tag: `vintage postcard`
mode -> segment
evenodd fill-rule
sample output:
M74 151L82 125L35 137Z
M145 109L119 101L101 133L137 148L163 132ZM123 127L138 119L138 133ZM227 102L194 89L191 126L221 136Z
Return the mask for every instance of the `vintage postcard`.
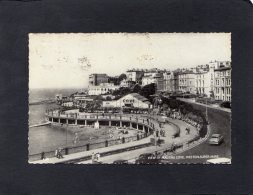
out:
M231 33L29 33L29 135L28 139L29 149L28 162L34 164L55 164L59 163L88 164L193 164L197 163L206 164L231 164L231 67Z

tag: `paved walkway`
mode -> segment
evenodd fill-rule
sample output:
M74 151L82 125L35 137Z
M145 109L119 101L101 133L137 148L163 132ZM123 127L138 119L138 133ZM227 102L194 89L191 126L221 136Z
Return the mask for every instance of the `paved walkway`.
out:
M140 154L148 152L148 153L152 153L156 151L163 150L170 148L172 144L180 144L184 143L193 138L197 136L197 131L195 127L191 126L190 127L191 130L189 134L185 134L185 128L190 126L186 122L176 119L166 118L166 121L171 123L166 123L162 125L162 128L160 128L158 120L165 120L160 116L153 116L154 120L153 121L156 129L162 129L165 131L165 137L160 137L165 143L160 146L153 146L135 150L130 151L108 156L101 157L101 161L105 160L105 162L112 162L115 160L125 157L124 159L129 158L137 158ZM100 148L88 151L80 152L68 155L64 155L64 159L59 159L55 157L42 160L34 161L28 163L35 164L48 164L63 163L68 161L82 158L91 156L93 152L95 153L99 152L100 154L114 151L127 148L141 145L145 144L150 143L150 138L155 138L153 134L150 136L137 141L130 142L123 144L116 145L103 148ZM180 129L180 136L175 138L173 136L178 130L178 126ZM92 163L88 160L81 163Z
M91 156L93 152L96 153L98 152L101 153L99 154L113 151L127 148L141 145L145 144L150 143L150 136L137 141L134 141L123 144L115 145L107 147L101 148L96 149L88 151L79 152L67 155L64 155L64 158L60 159L56 158L57 157L42 159L44 160L30 161L29 162L29 163L34 164L42 164L53 163L51 164L59 163L63 163L72 160L79 159L84 157Z
M131 163L132 162L134 163L135 161L139 156L140 155L144 153L153 153L157 151L163 151L170 148L173 144L179 144L177 145L184 143L198 135L197 134L197 131L195 127L191 126L190 125L191 132L190 130L190 134L186 134L184 130L185 130L186 127L190 127L189 126L186 122L176 119L172 119L168 118L166 120L179 126L181 131L180 135L181 136L176 138L172 138L173 131L175 131L174 127L167 123L161 128L165 130L166 137L161 137L161 139L164 139L165 143L159 146L152 146L139 149L120 153L102 157L100 158L100 162L109 164L114 162L116 160L127 160ZM80 162L77 164L91 164L92 162L91 160L88 160Z

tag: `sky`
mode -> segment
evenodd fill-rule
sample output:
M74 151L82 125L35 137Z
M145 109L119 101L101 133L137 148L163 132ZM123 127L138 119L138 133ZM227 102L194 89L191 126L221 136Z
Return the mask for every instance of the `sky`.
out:
M174 70L178 68L189 68L208 63L213 60L224 61L231 61L231 33L29 33L29 88L86 88L88 84L88 75L94 73L105 73L111 76L115 76L126 72L128 69L137 68L145 69L154 68Z

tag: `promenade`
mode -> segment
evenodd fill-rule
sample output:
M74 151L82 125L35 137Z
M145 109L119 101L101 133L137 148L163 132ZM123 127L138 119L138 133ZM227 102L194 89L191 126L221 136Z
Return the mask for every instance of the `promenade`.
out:
M143 145L150 143L150 137L147 137L140 140L126 143L124 144L115 145L107 147L101 148L96 149L87 151L79 152L67 155L64 155L64 158L60 159L56 158L57 157L48 158L41 160L33 161L29 161L29 163L34 164L45 164L50 163L48 164L64 163L70 161L78 160L78 159L87 157L91 157L92 153L97 153L99 152L100 154L105 153L112 152L117 150L126 149L126 148L138 146Z
M195 127L191 126L185 122L177 119L166 118L164 123L160 128L160 121L164 120L161 116L152 116L152 122L154 125L154 129L161 129L165 131L165 137L159 137L164 141L160 146L156 145L150 146L146 146L150 143L150 139L155 138L154 134L140 140L112 146L86 151L65 155L63 159L59 159L55 157L41 160L34 161L28 162L34 164L45 164L66 163L69 161L76 161L83 158L88 159L79 163L81 164L87 164L91 163L91 157L92 153L97 153L98 151L101 155L101 162L106 163L111 163L115 160L121 159L128 160L132 160L136 158L141 154L146 153L152 153L158 151L163 151L169 149L172 145L182 145L193 139L198 135L197 131ZM186 127L190 127L191 130L189 134L186 134L185 129ZM143 148L138 148L127 152L128 148L141 147ZM174 138L174 135L180 131L179 137ZM107 154L112 152L112 156ZM121 150L125 150L122 152L117 152ZM104 157L103 154L107 153Z
M158 145L154 146L151 146L131 151L121 152L123 153L114 154L109 156L105 156L100 158L100 162L109 164L114 162L116 160L128 160L129 163L134 163L137 158L142 154L145 153L149 153L162 152L171 148L172 144L179 145L186 143L197 136L197 131L195 127L191 126L190 125L191 130L189 134L186 134L184 130L185 130L185 128L190 126L185 122L177 119L174 119L168 118L165 120L171 123L172 123L180 128L180 137L173 138L171 135L172 135L172 131L171 130L172 126L168 123L164 124L163 128L161 129L165 130L165 133L166 137L162 137L161 139L163 139L164 143L159 146ZM84 161L77 163L79 164L90 164L93 162L90 160L86 160ZM157 116L158 119L161 116Z

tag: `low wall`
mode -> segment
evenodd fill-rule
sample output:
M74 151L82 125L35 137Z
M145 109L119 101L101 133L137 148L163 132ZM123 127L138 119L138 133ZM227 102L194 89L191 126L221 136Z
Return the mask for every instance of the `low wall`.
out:
M71 154L79 152L87 151L96 149L101 148L117 145L134 141L142 139L149 136L151 134L142 133L142 134L134 136L127 137L123 139L120 139L106 140L102 142L92 143L88 143L84 145L77 146L71 147L63 148L63 155ZM38 154L33 154L29 155L29 161L32 161L41 160L43 155L42 153L36 153ZM44 152L44 158L50 158L55 157L55 151L46 151L48 152Z

